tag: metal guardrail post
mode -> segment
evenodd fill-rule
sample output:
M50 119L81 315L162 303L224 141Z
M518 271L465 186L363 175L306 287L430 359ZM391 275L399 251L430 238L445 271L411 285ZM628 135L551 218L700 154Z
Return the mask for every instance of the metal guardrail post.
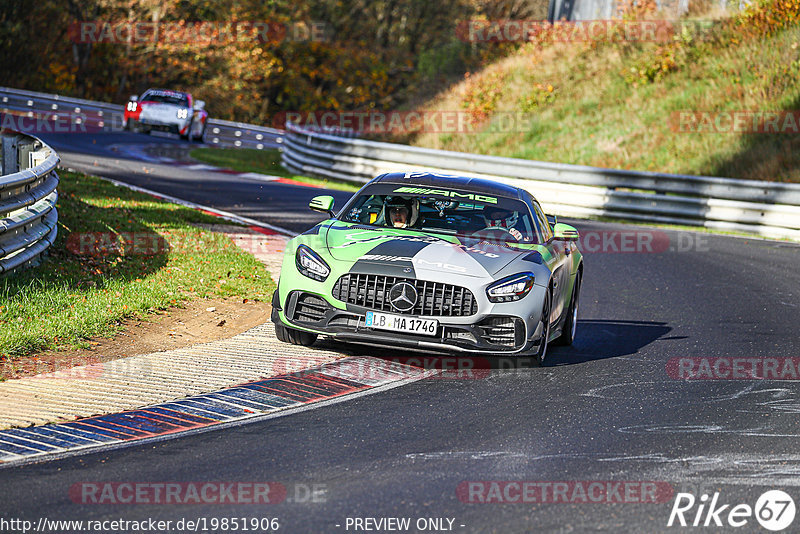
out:
M27 169L31 167L29 163L30 161L30 154L34 149L34 140L29 138L21 138L17 145L17 169Z
M0 175L11 174L17 172L19 168L16 147L14 138L9 136L2 136L2 169Z

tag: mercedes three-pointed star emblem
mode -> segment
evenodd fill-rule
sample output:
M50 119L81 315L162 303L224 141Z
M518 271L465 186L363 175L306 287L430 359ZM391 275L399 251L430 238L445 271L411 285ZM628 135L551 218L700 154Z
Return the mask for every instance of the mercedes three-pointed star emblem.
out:
M416 288L411 284L407 282L400 282L393 285L389 291L389 301L393 308L401 312L407 312L413 309L417 302L418 296Z

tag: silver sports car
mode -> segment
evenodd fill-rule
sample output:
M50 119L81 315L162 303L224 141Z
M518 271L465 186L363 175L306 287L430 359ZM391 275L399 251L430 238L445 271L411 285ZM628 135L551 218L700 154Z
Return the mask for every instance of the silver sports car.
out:
M336 215L333 211L333 197L322 196L312 199L310 207L331 217L290 241L287 245L279 283L273 299L272 317L279 340L310 346L320 334L344 341L435 351L485 354L530 355L541 363L546 357L548 343L571 344L575 337L583 263L576 245L578 230L547 218L537 200L525 190L486 180L428 173L394 173L378 176L359 190Z

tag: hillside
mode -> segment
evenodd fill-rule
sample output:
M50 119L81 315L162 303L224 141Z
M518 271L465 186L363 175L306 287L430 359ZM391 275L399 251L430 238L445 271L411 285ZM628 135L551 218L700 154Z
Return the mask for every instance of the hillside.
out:
M732 16L711 20L708 13L692 24L686 23L666 42L613 41L564 43L542 34L537 42L527 43L512 54L473 74L420 107L424 109L468 112L476 132L424 133L411 140L412 144L426 147L595 166L781 181L800 182L800 31L798 2L773 1ZM645 13L638 16L646 20L657 19L656 13Z

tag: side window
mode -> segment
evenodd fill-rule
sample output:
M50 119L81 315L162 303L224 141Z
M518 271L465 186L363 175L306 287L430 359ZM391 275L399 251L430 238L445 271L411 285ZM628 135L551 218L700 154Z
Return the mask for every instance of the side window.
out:
M538 202L534 201L533 205L535 210L536 216L538 220L541 230L543 238L543 242L547 242L551 239L553 235L552 230L542 209Z

